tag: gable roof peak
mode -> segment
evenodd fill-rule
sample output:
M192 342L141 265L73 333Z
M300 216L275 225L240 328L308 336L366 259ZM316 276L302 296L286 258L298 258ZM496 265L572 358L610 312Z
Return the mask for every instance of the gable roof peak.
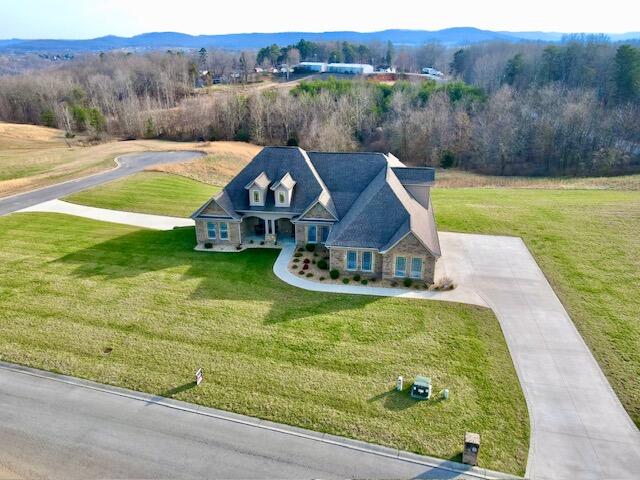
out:
M279 180L273 184L270 188L275 191L278 187L282 186L288 190L290 190L295 186L296 182L293 178L289 172L286 172L284 176Z
M271 181L267 175L263 170L257 177L248 183L246 184L245 189L250 189L254 184L256 185L263 190L267 188Z

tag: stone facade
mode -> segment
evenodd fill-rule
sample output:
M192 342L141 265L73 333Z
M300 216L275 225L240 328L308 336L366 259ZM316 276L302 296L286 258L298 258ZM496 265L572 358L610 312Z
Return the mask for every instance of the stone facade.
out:
M212 199L209 203L203 210L200 215L224 216L228 216L228 214L220 207L216 201Z
M337 269L343 275L350 275L359 274L364 277L372 277L388 279L394 279L395 261L396 256L403 256L407 258L407 272L406 277L410 277L411 258L420 258L422 262L422 278L413 280L421 280L429 284L433 283L436 259L430 253L413 234L410 234L399 242L395 247L385 254L373 252L373 272L363 272L361 269L361 253L363 249L330 248L330 269ZM347 250L354 250L358 252L357 262L358 270L346 270L346 258Z
M241 237L240 232L240 222L235 222L227 221L229 237L228 240L220 240L220 223L225 223L225 221L215 220L207 220L197 219L195 228L198 245L200 247L204 247L205 243L210 243L216 245L231 245L235 246L240 245L240 241ZM209 239L207 232L207 223L209 222L216 223L216 233L217 231L216 239Z
M383 255L382 274L383 278L395 278L395 260L397 256L403 256L407 258L406 277L410 276L411 258L420 258L422 261L422 276L421 280L429 284L433 283L434 279L435 267L436 259L411 232L395 246Z
M365 278L369 278L373 277L378 278L382 278L383 262L383 256L377 252L373 252L373 271L362 271L361 268L362 263L361 253L366 250L358 249L349 249L332 247L330 250L330 269L336 269L344 275L350 275L359 274ZM346 270L346 254L347 250L355 250L358 252L357 259L357 270Z
M335 220L335 218L319 203L317 203L301 218L307 220L312 219Z

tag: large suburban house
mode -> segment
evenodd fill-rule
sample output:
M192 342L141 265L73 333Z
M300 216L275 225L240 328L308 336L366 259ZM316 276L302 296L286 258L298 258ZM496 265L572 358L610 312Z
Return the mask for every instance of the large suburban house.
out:
M198 249L236 248L293 243L302 246L310 243L328 250L330 268L342 272L380 278L411 278L433 284L435 263L440 256L440 247L429 190L434 183L434 168L407 167L392 154L307 152L297 147L266 147L217 194L192 215L196 225Z

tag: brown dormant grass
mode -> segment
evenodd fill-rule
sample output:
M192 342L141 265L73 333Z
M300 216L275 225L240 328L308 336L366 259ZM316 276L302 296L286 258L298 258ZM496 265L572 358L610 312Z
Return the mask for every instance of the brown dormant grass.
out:
M210 154L198 164L192 165L188 164L183 168L172 166L160 171L170 171L188 176L204 175L208 178L225 180L231 173L237 170L259 151L259 147L239 142L213 142L209 143L189 142L174 142L154 140L117 141L111 140L96 144L89 142L84 138L65 139L62 131L38 126L0 123L0 197L22 192L102 171L115 167L114 159L120 154L146 151L183 150L200 150ZM211 171L214 167L220 169L219 173Z

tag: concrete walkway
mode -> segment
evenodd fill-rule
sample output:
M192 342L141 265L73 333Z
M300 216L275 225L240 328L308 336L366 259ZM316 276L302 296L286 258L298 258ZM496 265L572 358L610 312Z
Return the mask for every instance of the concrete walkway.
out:
M283 247L273 267L274 274L288 284L307 290L332 293L395 297L456 302L477 305L487 307L489 306L482 297L472 289L464 285L459 286L453 290L447 291L419 291L397 288L332 284L309 280L301 277L289 271L288 267L296 247L293 243L286 243Z
M145 214L98 208L75 204L56 199L48 201L19 210L19 212L39 212L62 213L102 221L129 225L139 227L160 230L170 230L176 227L183 227L194 226L194 220L186 218Z
M0 475L15 473L25 478L77 479L100 478L225 478L229 479L274 478L386 478L459 479L509 478L503 474L465 465L270 422L165 398L0 362ZM199 388L187 383L183 388Z
M527 401L531 426L530 448L526 476L533 479L640 479L640 433L627 414L567 313L521 238L439 232L443 255L437 265L436 278L447 275L459 286L451 292L418 292L389 288L326 284L307 280L289 272L287 267L295 248L289 245L283 249L274 266L274 273L285 282L304 289L327 292L453 301L491 307L499 320Z

